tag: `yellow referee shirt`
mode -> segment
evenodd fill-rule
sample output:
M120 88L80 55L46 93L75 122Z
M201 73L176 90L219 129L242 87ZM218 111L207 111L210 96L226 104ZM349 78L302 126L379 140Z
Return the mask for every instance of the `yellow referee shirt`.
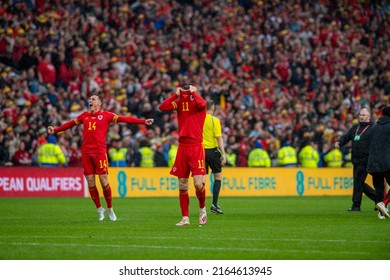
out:
M209 114L206 114L205 123L204 121L203 138L203 144L205 149L219 148L218 147L218 143L216 139L216 137L222 136L222 133L220 121L218 118L213 116Z

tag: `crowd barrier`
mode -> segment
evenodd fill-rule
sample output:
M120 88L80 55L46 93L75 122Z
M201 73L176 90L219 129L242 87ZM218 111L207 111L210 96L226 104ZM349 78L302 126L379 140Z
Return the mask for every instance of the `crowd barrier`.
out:
M314 169L302 168L224 168L221 189L221 195L226 196L340 196L352 194L353 185L352 168L318 168ZM1 167L0 172L0 197L88 197L86 181L80 168L29 168ZM113 197L176 197L179 187L177 178L170 175L169 168L109 168L109 180L112 190ZM207 196L211 196L213 177L211 173L207 178ZM190 194L195 195L192 179L190 179ZM372 183L370 175L367 180L371 186ZM100 185L97 179L98 187Z

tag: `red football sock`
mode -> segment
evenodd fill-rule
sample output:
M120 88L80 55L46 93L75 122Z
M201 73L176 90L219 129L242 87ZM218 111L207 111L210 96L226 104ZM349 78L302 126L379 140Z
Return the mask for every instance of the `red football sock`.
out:
M103 189L104 198L105 198L107 205L108 208L112 208L112 192L109 184L106 184L108 185L104 188Z
M386 207L390 200L390 189L387 193L387 195L385 190L385 194L384 197L383 202L385 205Z
M204 185L201 190L196 189L196 195L198 199L199 203L199 207L202 208L206 207L205 206L206 198L206 191Z
M96 208L100 208L101 206L99 194L98 190L95 185L94 187L88 188L91 198L93 201L96 207Z
M188 191L180 191L179 196L180 205L182 216L189 216L189 196Z

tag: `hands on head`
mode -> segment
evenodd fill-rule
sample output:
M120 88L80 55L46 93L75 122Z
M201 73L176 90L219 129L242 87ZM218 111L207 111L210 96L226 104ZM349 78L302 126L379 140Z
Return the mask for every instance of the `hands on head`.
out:
M196 92L197 90L198 89L194 86L190 85L190 89L189 87L190 92Z
M197 90L197 88L195 86L191 85L189 85L187 89L187 86L180 87L176 88L175 94L176 92L177 96L180 96L181 91L190 91L192 94L192 92L196 92Z

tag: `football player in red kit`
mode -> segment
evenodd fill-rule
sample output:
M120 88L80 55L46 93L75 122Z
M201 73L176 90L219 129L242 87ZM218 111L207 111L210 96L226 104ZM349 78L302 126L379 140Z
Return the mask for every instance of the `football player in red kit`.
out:
M203 128L206 115L206 101L196 92L197 88L191 85L177 88L175 93L162 102L158 108L162 111L177 111L179 136L179 145L175 161L169 173L179 178L179 199L182 216L182 220L175 225L180 226L185 226L190 224L189 217L189 197L188 190L190 173L192 173L196 193L199 203L199 224L202 225L207 222L206 201L206 195L205 188L202 182L203 175L205 175L205 153L203 145Z
M90 195L97 209L98 213L99 221L104 221L106 209L101 206L99 194L98 190L96 186L95 175L98 175L103 190L103 194L107 204L109 218L113 221L118 220L113 210L112 201L111 188L108 181L108 164L106 142L106 137L110 123L144 124L149 125L153 124L154 119L142 119L126 116L119 116L111 112L101 110L102 101L99 95L94 94L89 97L89 111L81 114L76 118L58 127L48 126L48 133L52 134L66 130L77 125L83 124L82 159L82 165L87 182Z

